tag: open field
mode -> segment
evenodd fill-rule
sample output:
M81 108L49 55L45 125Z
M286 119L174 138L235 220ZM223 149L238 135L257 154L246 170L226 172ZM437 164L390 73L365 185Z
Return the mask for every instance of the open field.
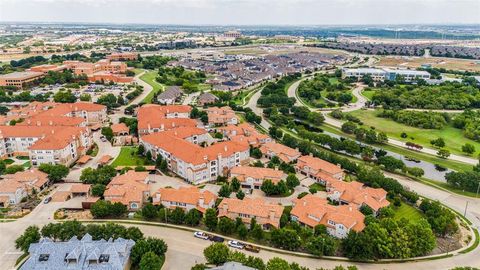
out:
M393 207L393 208L395 212L394 219L398 220L402 218L406 218L407 220L415 222L419 220L423 217L421 212L417 209L412 206L405 203L402 203L400 207Z
M360 110L349 113L359 118L364 124L367 127L374 126L376 130L385 132L389 137L404 141L411 141L426 147L432 147L429 142L432 140L440 137L444 139L446 145L445 149L446 149L453 153L461 155L466 155L461 150L462 145L469 143L475 146L476 150L475 157L480 151L480 143L466 138L463 134L462 130L449 126L439 130L437 129L423 129L412 127L398 123L392 120L384 118L376 117L376 111L370 110ZM408 135L408 138L401 138L401 133L404 132Z
M153 87L153 91L152 91L147 95L143 101L143 102L147 103L151 103L152 99L155 94L156 93L163 89L163 85L162 85L155 80L155 79L157 76L157 71L149 71L140 77L140 79L144 81Z
M449 69L456 70L460 70L475 71L480 72L480 61L478 60L461 59L453 58L431 57L427 58L419 57L390 56L389 56L380 57L380 60L377 64L377 66L383 66L405 68L417 68L424 64L430 64L432 67Z
M122 147L120 153L117 157L112 163L111 165L114 167L119 166L133 166L152 165L152 162L148 161L143 157L139 157L136 153L137 153L137 148L135 147Z

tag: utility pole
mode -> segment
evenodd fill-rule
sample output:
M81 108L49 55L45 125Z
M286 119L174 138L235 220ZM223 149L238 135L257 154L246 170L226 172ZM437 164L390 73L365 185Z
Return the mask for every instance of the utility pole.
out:
M477 199L478 197L478 195L480 187L480 180L477 187L476 196Z
M468 206L469 201L466 201L466 204L464 213L464 217L466 217L466 214Z

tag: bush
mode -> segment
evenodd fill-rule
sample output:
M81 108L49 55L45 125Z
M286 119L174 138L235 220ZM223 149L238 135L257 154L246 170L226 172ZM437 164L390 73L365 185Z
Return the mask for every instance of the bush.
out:
M221 265L228 261L229 254L229 250L227 246L221 243L215 243L206 248L203 253L204 253L205 258L209 264Z

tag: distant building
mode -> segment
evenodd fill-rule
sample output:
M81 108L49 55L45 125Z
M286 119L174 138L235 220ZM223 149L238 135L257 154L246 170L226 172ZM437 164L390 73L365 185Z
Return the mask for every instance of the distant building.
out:
M419 79L423 79L425 80L430 79L430 73L423 71L412 70L402 69L393 69L361 68L357 68L353 69L347 68L342 69L342 78L351 77L355 78L358 80L362 79L364 76L369 75L374 81L395 80L400 77L406 82L411 82Z
M107 59L111 61L133 61L138 59L138 55L137 53L127 52L116 52L106 56Z
M28 251L30 255L26 262L21 266L20 270L38 270L42 269L55 270L62 270L66 269L77 270L102 270L106 269L113 270L124 270L130 268L130 253L132 248L136 243L132 240L128 240L121 238L114 240L110 239L107 241L103 239L94 241L90 235L86 233L80 241L76 236L65 242L55 242L47 238L40 239L39 243L35 243L31 244Z
M238 38L242 37L242 34L238 31L226 31L228 32L224 32L223 36L227 38Z
M295 167L298 172L317 181L319 183L323 185L327 185L329 183L337 181L343 181L344 173L340 166L333 164L322 159L307 155L299 158Z
M149 182L149 172L136 172L132 170L128 170L125 174L115 176L107 186L104 195L105 200L110 201L113 203L118 202L122 203L127 207L129 211L135 211L141 209L143 205L148 199L150 195Z
M282 144L281 144L274 142L270 142L263 144L260 148L260 150L264 156L270 159L276 156L282 161L286 163L294 162L295 161L301 156L301 152L300 152L296 149L291 148Z
M157 99L160 104L166 105L170 105L175 103L179 101L183 94L184 94L180 86L168 86L167 89L158 95Z
M23 72L15 72L7 74L1 75L0 76L0 86L12 86L17 88L18 89L22 89L27 86L32 85L39 79L43 77L44 73L43 72L25 71Z
M239 124L239 120L235 113L230 107L226 106L222 107L211 107L206 109L206 110L208 117L208 122L209 126L233 125Z
M196 209L201 212L205 214L206 209L214 207L217 196L211 192L207 190L201 190L196 187L180 187L179 189L167 188L161 188L152 196L153 204L160 204L169 209L182 208L186 213L192 209Z
M205 106L205 105L214 103L219 100L219 98L212 94L208 92L205 92L200 95L197 100L197 104L200 106Z
M239 181L242 188L256 189L260 189L262 185L265 180L271 180L275 184L276 184L286 177L283 171L270 168L264 168L245 166L237 166L239 167L234 167L230 170L230 174L231 178L236 177Z
M387 193L384 189L380 188L373 188L364 186L363 183L355 181L350 182L338 181L328 183L327 188L327 197L331 200L337 202L341 204L348 204L355 207L359 209L363 206L367 206L373 210L375 214L382 208L390 205L390 202L386 198Z

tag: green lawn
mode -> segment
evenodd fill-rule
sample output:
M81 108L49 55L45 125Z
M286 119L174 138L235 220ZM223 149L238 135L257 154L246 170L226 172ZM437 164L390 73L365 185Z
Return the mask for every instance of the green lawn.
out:
M475 146L477 152L472 156L476 156L480 151L480 143L469 139L465 138L462 131L451 126L448 126L440 130L434 129L423 129L412 127L398 123L392 120L384 118L376 117L377 111L367 110L358 110L350 113L359 118L363 122L366 127L374 126L376 130L385 132L387 136L404 142L411 141L426 147L432 148L429 141L440 137L444 139L446 144L445 150L446 149L455 154L466 155L461 150L462 145L469 143ZM401 138L400 136L402 132L406 132L409 138Z
M405 203L402 203L400 207L397 207L399 208L393 206L393 208L395 212L394 219L398 220L402 218L406 218L407 220L416 222L416 221L420 220L423 216L421 212L417 209L412 206Z
M373 94L374 96L375 91L364 91L366 90L362 91L362 95L368 99L368 100L372 100Z
M137 148L135 147L130 147L124 146L126 147L122 147L120 153L117 157L112 163L111 165L114 167L121 166L135 166L152 165L153 163L152 161L148 161L143 157L137 155Z
M137 75L143 72L143 70L141 69L133 69L133 71L135 74L136 75Z
M309 186L310 189L314 189L318 192L319 191L326 191L326 190L325 186L322 185L318 183L315 183Z
M147 103L151 103L154 95L161 90L163 90L163 85L157 82L155 79L157 76L158 72L156 71L149 71L144 74L145 75L140 76L140 79L144 81L153 87L153 91L152 91L144 98L143 102Z
M431 155L420 152L415 151L400 147L395 146L393 145L385 144L380 146L381 148L401 155L406 156L412 157L420 160L434 164L438 164L445 167L458 171L465 171L472 170L472 165L447 159L443 159L436 156ZM344 133L336 128L326 124L319 126L324 130L348 138L355 139L355 136L348 134Z

